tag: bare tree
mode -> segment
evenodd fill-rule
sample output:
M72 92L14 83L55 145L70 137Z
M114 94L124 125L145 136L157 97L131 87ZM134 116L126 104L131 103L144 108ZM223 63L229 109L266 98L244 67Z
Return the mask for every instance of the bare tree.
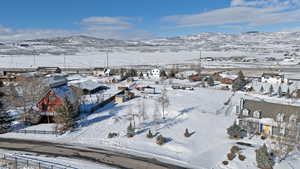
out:
M169 104L169 98L167 94L167 88L166 90L165 86L161 92L161 94L158 100L161 105L162 109L163 120L164 118L165 120L165 109L169 106L170 102Z
M159 110L158 105L156 102L154 105L153 115L152 113L153 118L152 116L153 120L153 122L157 124L159 123L159 118L160 120L159 115Z
M17 107L21 107L23 110L23 120L26 121L26 119L32 112L34 108L39 101L42 97L42 96L46 94L47 90L49 89L41 80L37 78L32 78L34 79L19 81L20 82L14 84L10 84L8 88L9 88L8 95L8 99L10 103Z
M278 134L275 139L274 146L274 152L276 155L278 160L281 161L287 157L288 153L289 153L288 148L286 137L286 124L283 120L284 116L283 113L279 113L277 116L276 122L277 124Z
M138 108L139 117L144 121L148 118L147 115L145 102L144 98L142 98L139 103Z

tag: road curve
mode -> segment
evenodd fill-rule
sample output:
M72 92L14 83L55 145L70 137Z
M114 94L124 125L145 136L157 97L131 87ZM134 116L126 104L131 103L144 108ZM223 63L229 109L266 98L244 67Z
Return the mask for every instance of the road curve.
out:
M43 141L27 140L16 139L6 138L0 138L0 149L5 149L10 150L30 152L42 154L52 156L58 156L89 161L108 165L113 167L125 169L185 169L185 167L182 167L171 164L164 163L155 159L140 157L133 155L117 152L115 152L98 148L84 147L80 147L72 145L56 143L47 142Z

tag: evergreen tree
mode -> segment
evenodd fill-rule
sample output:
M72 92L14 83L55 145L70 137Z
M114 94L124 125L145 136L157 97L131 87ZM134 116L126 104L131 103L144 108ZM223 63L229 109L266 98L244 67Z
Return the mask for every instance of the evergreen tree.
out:
M143 79L143 73L141 71L139 74L139 78L142 79Z
M207 84L210 86L214 86L214 81L212 77L209 77L207 80Z
M278 88L278 97L282 97L282 90L280 85Z
M167 77L167 75L165 70L161 70L160 77Z
M131 121L129 125L127 128L127 137L133 137L135 133L134 134L134 129L131 123Z
M245 77L242 71L240 70L238 73L238 78L244 81L245 81Z
M256 157L257 167L261 169L272 169L273 167L274 162L273 161L269 153L268 154L268 149L266 145L264 144L263 146L256 150Z
M0 134L4 133L9 132L10 129L12 124L13 119L12 118L9 114L10 113L5 112L1 111L3 112L0 112Z
M60 125L61 126L57 129L63 131L65 131L71 129L75 126L76 122L74 119L74 117L78 115L79 111L79 105L80 103L76 101L75 103L71 103L70 99L67 97L64 98L64 103L59 107L55 109L56 114L57 113L54 119L56 123Z
M238 78L233 82L232 87L232 88L234 91L242 89L246 84L245 76L244 76L242 71L239 71L238 74Z
M260 92L262 95L264 93L264 89L263 85L261 85Z
M235 123L227 129L227 133L229 136L238 138L241 137L242 128Z
M147 138L153 138L153 135L150 129L149 130L147 136Z
M205 78L203 76L202 81L202 87L205 88L206 86L205 82Z
M287 98L291 98L290 88L288 86L287 92L287 96L286 94Z
M189 137L190 135L189 130L188 132L188 128L186 128L184 135L185 137Z
M269 96L272 96L272 94L274 91L273 85L270 85L269 90Z
M0 100L0 134L4 133L9 132L9 131L11 128L12 123L13 119L10 115L10 114L5 111L4 109L4 105L2 101L3 100ZM3 96L4 96L4 92L3 95L0 96L1 99Z

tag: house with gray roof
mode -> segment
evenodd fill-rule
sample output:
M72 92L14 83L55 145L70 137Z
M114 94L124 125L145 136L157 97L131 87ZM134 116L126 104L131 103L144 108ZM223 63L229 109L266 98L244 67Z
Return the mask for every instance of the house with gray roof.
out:
M248 131L248 133L261 133L265 135L274 135L274 136L282 134L285 135L291 132L289 125L294 124L297 129L296 135L293 135L298 137L299 132L298 128L300 127L300 106L277 103L266 102L259 100L254 100L242 99L240 103L240 108L237 112L238 116L237 120L237 124Z

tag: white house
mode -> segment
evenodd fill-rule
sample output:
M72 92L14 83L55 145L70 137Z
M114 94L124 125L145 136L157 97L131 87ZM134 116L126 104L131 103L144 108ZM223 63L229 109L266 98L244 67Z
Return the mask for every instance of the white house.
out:
M93 72L93 75L96 76L103 76L107 77L111 75L111 70L107 68L95 68Z
M161 71L159 69L155 68L156 69L152 69L150 73L151 78L154 79L159 79L161 74Z
M276 73L263 73L261 79L261 81L265 83L278 84L283 83L287 83L287 79L284 78L284 75Z

